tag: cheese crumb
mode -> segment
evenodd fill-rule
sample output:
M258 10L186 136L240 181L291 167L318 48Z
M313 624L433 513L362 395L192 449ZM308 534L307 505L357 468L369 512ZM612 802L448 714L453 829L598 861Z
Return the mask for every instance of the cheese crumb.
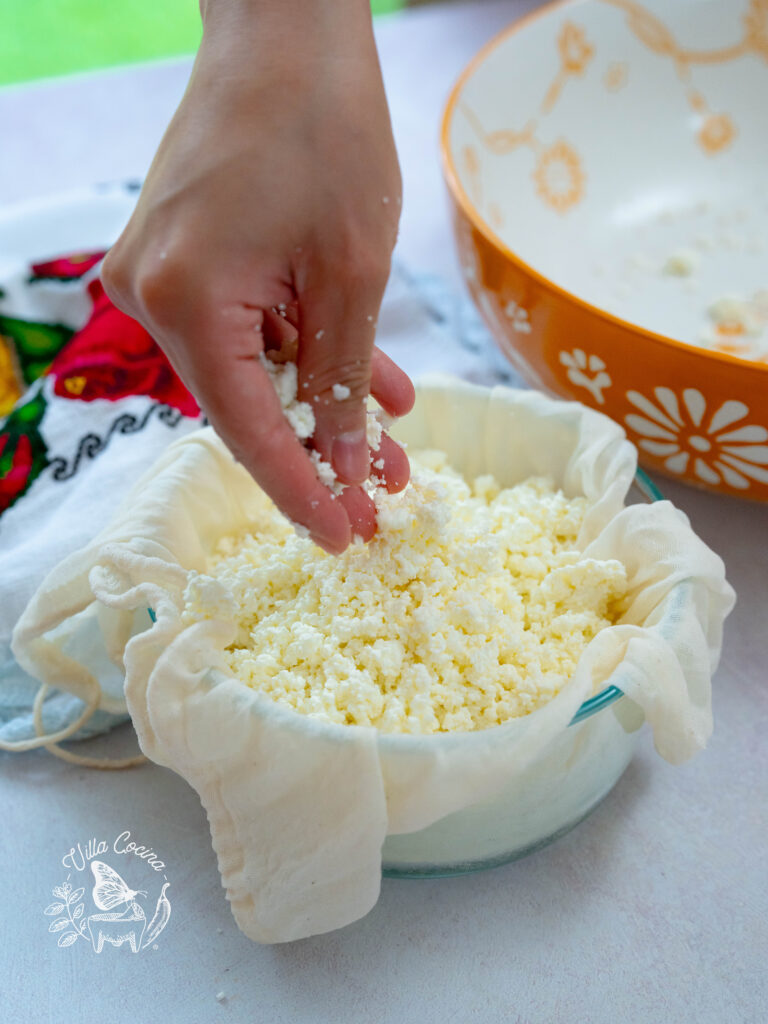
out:
M708 313L711 319L717 326L719 333L726 335L744 335L755 337L760 335L763 324L763 318L760 314L759 305L751 301L731 296L727 296L719 299L711 304L708 309Z
M342 401L348 399L352 393L348 386L336 383L332 388L333 397L338 401Z
M316 470L318 478L322 484L330 489L333 494L337 496L343 492L345 486L338 481L336 474L331 464L323 459L319 452L313 450L309 452L309 456Z
M276 392L286 418L297 437L301 440L307 439L314 434L316 423L313 410L308 403L297 401L298 375L296 364L291 361L279 364L274 363L262 353L259 357L260 362L266 371Z
M698 268L700 261L698 254L691 250L684 250L682 249L670 254L665 261L663 268L664 273L671 276L688 277Z
M423 734L484 729L530 713L552 699L568 681L586 645L599 631L617 621L627 589L626 569L618 560L586 558L575 545L587 504L586 498L568 499L546 479L533 478L504 489L491 475L468 482L448 465L444 452L423 451L412 456L413 479L404 492L392 496L379 487L374 495L380 529L368 544L355 543L340 556L331 556L296 534L266 498L247 534L222 539L206 570L231 599L238 634L223 656L236 677L287 708L338 723L371 726L385 733ZM199 578L185 600L184 621L191 622L204 616Z
M368 446L374 451L378 451L381 444L383 430L382 425L374 413L369 411L367 416L366 433L366 438Z

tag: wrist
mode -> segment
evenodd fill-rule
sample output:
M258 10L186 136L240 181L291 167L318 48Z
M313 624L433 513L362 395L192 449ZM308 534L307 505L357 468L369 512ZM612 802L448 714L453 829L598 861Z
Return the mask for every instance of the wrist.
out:
M232 34L257 32L270 37L284 36L286 40L304 35L321 36L338 32L348 36L365 30L372 35L372 20L370 0L199 0L204 34L224 33Z
M248 90L271 82L283 89L314 89L319 81L334 77L339 80L357 81L371 75L380 83L380 75L369 0L200 0L203 20L203 35L195 70L207 77L209 89L223 83L228 90L232 83L239 82Z

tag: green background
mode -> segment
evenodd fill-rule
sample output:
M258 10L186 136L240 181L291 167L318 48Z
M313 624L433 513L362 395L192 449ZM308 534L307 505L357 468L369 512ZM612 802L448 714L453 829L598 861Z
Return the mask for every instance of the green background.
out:
M196 50L200 35L199 0L1 0L0 5L0 85L164 57L188 54ZM403 6L403 0L371 0L374 13L379 14L396 10Z

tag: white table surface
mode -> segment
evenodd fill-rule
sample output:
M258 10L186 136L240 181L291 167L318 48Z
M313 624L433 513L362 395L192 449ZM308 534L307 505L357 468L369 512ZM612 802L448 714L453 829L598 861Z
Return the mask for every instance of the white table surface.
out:
M0 931L0 1013L7 1022L228 1022L488 1022L595 1024L761 1024L768 1019L768 775L766 637L768 630L768 515L765 507L704 494L664 481L663 489L690 517L699 534L722 555L740 600L727 625L723 659L714 684L715 734L706 752L682 767L672 768L655 755L648 739L620 783L593 815L567 836L529 859L470 877L418 882L384 880L380 902L366 918L339 932L276 948L254 945L237 930L222 891L203 811L194 792L177 776L152 764L129 772L101 773L64 764L44 752L0 756L0 875L4 882ZM0 91L0 204L98 182L142 176L185 83L189 61L177 61ZM471 54L499 28L535 3L510 0L421 10L378 23L378 37L406 183L400 253L410 265L458 280L437 157L438 115L450 84ZM57 949L41 911L61 877L60 857L77 840L115 835L127 828L166 859L174 913L157 950L133 958L126 950ZM136 742L129 726L109 741L109 754ZM104 739L88 748L107 751Z

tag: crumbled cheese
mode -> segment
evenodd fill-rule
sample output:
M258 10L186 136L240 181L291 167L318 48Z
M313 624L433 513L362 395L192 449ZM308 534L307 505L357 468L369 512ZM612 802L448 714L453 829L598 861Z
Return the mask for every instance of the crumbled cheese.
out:
M387 413L382 408L378 408L373 411L373 414L376 419L381 425L383 430L387 431L392 427L395 422L395 418Z
M665 261L663 267L663 272L669 276L688 277L698 268L700 261L698 254L692 250L680 249L670 254Z
M383 429L382 425L378 418L374 412L369 411L367 416L366 433L366 438L368 446L374 451L378 451L381 444Z
M713 350L725 352L747 360L768 361L768 291L757 291L749 300L733 296L725 296L710 304L707 310L712 326L705 329L698 338L699 345Z
M274 363L261 353L260 360L272 382L286 418L299 440L306 441L314 435L316 424L315 414L310 403L297 401L298 383L298 370L295 362ZM381 409L367 410L366 431L366 440L373 452L380 449L383 431L389 429L395 419ZM338 496L344 491L345 486L339 482L332 466L316 451L310 450L308 454L314 465L320 482ZM348 386L337 383L331 388L335 401L343 401L350 397L352 391ZM309 534L305 527L292 523L302 540ZM366 488L371 496L377 491L377 481L370 481ZM312 399L316 404L320 398L316 394ZM312 380L314 375L309 373L308 381ZM302 387L309 387L306 380Z
M219 619L230 620L237 612L237 607L230 592L220 581L207 575L201 574L194 571L190 571L186 587L183 594L185 613L197 619Z
M366 437L368 445L374 452L380 449L382 436L384 432L389 430L396 420L381 408L377 408L372 410L368 410L367 421Z
M289 423L297 437L301 440L310 438L314 433L316 423L313 411L310 405L304 402L295 402L293 405L285 409L284 413Z
M531 479L505 490L489 475L470 484L447 465L445 454L431 451L414 455L412 483L399 496L375 491L379 531L369 544L355 543L341 556L329 556L306 539L298 538L266 499L248 534L223 539L206 570L232 596L237 637L223 656L236 677L293 710L339 723L373 726L383 732L428 733L483 729L532 712L556 695L572 673L584 648L598 631L616 621L627 586L625 567L619 561L585 558L575 546L587 499L568 499L546 479ZM186 622L201 617L199 595L183 611Z
M722 334L757 336L762 332L763 320L758 309L753 302L730 296L719 298L708 307L708 314Z
M305 440L314 434L316 423L314 413L311 407L308 403L297 401L298 381L298 371L295 363L291 362L276 364L260 353L260 361L267 373L274 387L286 418L294 432L300 440Z
M338 482L336 474L331 464L323 459L319 452L313 450L309 452L309 456L316 470L318 478L322 484L330 489L337 497L344 489L344 485Z

